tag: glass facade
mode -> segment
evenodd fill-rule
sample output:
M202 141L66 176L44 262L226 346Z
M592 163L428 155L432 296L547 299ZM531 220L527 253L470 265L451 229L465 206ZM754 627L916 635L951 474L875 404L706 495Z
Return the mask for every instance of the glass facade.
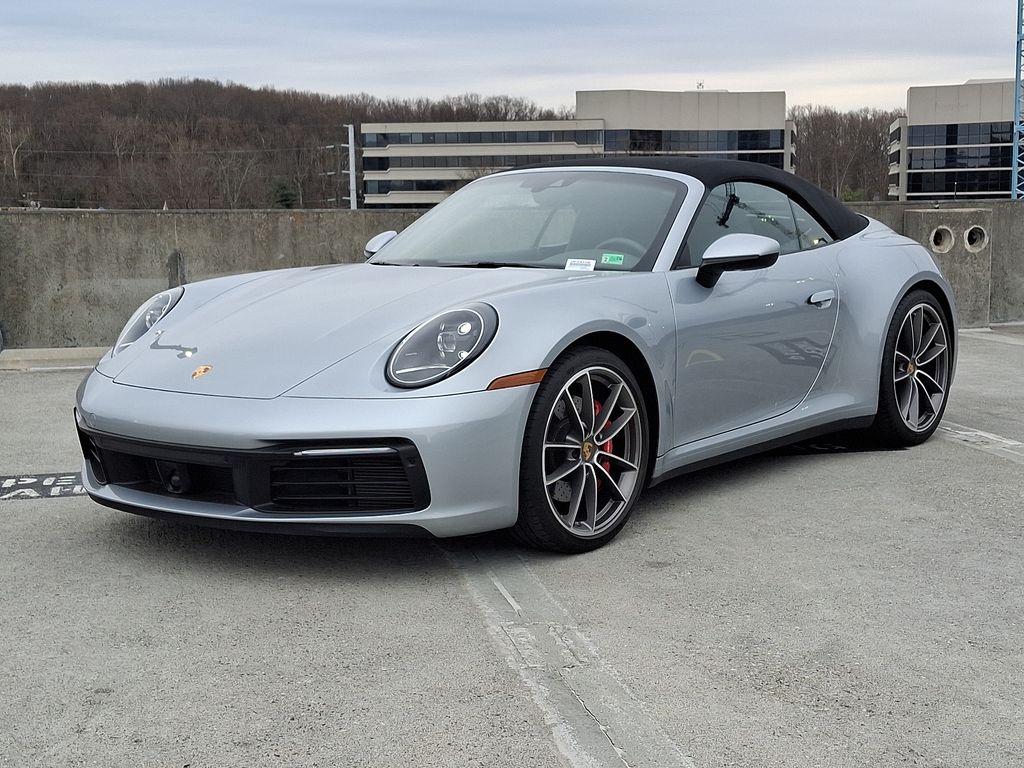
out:
M605 130L604 135L604 147L606 152L674 152L672 153L719 151L729 152L759 150L782 150L784 146L784 130L732 130L710 131L682 130Z
M391 192L452 192L462 180L405 180L365 181L365 194L387 194Z
M602 130L570 130L566 131L503 131L435 132L362 133L363 146L367 148L385 147L391 145L414 144L482 144L523 143L574 143L582 145L601 145L603 141Z
M913 125L907 128L908 147L904 161L906 170L906 194L915 196L958 197L1009 195L1012 160L1012 121Z
M561 154L557 155L513 155L457 156L423 157L419 156L401 157L363 157L363 171L385 171L396 168L406 169L415 168L483 168L494 169L515 167L540 163L602 157L594 154ZM684 156L716 159L736 159L764 164L783 169L783 153L768 153L717 153L696 155L690 154Z
M1010 168L1012 164L1012 146L983 146L978 147L943 148L933 149L917 149L909 150L908 167L912 170L988 168Z
M995 171L920 172L907 174L908 194L925 194L930 193L956 195L969 195L973 193L1002 193L1008 195L1011 187L1011 170Z
M989 144L1012 143L1012 121L998 122L921 125L908 126L908 143L910 147L976 144Z
M434 157L416 156L394 157L363 157L363 171L386 171L392 168L504 168L563 160L582 159L598 156L591 154L559 154L557 155L494 155L472 156L444 156Z

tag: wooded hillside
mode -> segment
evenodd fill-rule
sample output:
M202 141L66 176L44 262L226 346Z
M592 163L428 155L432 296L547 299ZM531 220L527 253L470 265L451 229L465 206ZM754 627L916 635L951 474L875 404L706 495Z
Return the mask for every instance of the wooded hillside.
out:
M340 150L324 148L346 142L343 123L397 120L485 120L552 119L565 116L521 98L470 94L440 99L382 99L365 94L336 96L248 87L203 80L164 80L153 83L0 85L0 206L22 204L31 198L44 206L127 208L197 208L330 207L336 181L348 192L344 177L323 175L342 167L346 159Z

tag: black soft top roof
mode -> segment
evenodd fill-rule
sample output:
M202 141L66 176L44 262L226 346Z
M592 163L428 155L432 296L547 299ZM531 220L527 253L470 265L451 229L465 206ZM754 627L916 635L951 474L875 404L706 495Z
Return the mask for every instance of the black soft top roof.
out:
M868 224L866 219L848 208L836 198L818 187L792 174L763 164L736 160L710 159L676 156L624 156L562 161L529 166L535 168L585 166L603 166L652 169L689 175L701 181L708 190L729 181L750 181L764 184L786 193L814 213L836 239L844 239L863 229Z

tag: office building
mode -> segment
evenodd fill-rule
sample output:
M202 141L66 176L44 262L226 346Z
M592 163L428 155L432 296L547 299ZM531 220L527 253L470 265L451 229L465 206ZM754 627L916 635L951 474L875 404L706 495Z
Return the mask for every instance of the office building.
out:
M366 206L415 207L431 206L470 180L497 170L543 162L628 154L704 156L747 160L793 171L795 138L792 123L786 120L785 92L740 92L716 91L662 92L627 90L577 91L575 120L485 122L365 123L360 128L364 202Z
M898 118L890 128L889 163L889 196L901 200L924 199L968 199L1009 197L1011 189L1014 80L970 80L960 85L912 87L908 90L906 116Z

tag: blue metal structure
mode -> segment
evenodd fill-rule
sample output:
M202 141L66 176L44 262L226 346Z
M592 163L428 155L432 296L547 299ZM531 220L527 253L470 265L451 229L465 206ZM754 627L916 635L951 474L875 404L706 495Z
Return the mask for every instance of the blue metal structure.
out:
M1016 36L1016 53L1014 121L1012 178L1011 185L1011 198L1020 200L1024 193L1024 166L1021 162L1022 140L1024 136L1024 123L1022 123L1022 100L1024 96L1022 89L1022 67L1024 67L1024 25L1024 0L1018 0Z

